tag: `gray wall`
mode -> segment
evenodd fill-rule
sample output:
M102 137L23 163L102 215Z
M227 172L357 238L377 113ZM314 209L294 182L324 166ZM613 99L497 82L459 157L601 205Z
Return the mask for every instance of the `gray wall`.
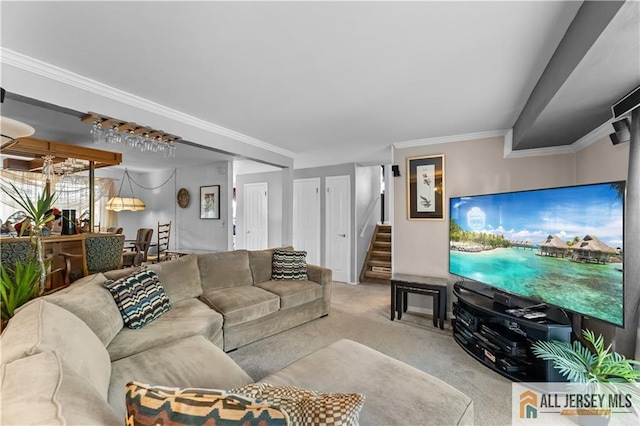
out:
M147 210L139 212L124 211L115 213L117 225L122 227L127 239L134 239L138 228L154 228L154 242L157 238L156 231L158 222L172 221L172 229L170 247L192 248L225 251L231 248L231 229L229 225L231 214L231 162L218 162L202 166L177 169L173 178L174 169L157 170L149 173L128 172L132 179L139 185L133 184L133 194L145 202ZM221 185L220 202L221 218L217 220L200 220L199 215L199 196L200 186ZM96 176L116 178L115 187L117 191L123 178L124 171L112 168L104 168L96 171ZM176 195L179 188L186 188L190 195L189 205L183 209L177 205ZM131 196L131 190L126 180L123 185L121 195L127 197Z
M186 248L205 249L219 251L225 251L229 249L229 235L232 231L231 222L231 212L232 187L229 183L232 165L228 162L217 162L208 165L178 169L176 191L180 188L186 188L190 194L190 204L184 209L177 206L175 195L167 207L176 206L176 236L174 240L177 246ZM200 219L200 186L220 185L220 219Z
M445 211L445 220L416 221L407 219L406 166L407 158L424 155L445 154L445 206L448 210L448 197L533 189L620 180L627 179L629 144L612 145L608 136L576 153L518 158L504 158L504 139L500 138L466 141L394 150L394 164L399 164L402 177L394 179L393 268L394 272L449 278L451 287L456 278L448 274L449 212ZM410 295L409 304L426 310L429 302L418 296Z

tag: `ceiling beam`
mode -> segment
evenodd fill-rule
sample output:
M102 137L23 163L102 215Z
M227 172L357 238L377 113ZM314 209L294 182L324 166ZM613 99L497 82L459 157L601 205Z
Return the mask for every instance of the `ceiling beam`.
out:
M63 161L69 158L80 159L95 162L95 168L119 165L122 161L122 154L117 152L113 152L69 144L30 137L26 137L18 139L16 144L2 150L2 154L31 158L35 159L45 156L53 156L55 162Z
M594 44L626 1L584 1L542 74L514 125L513 132L512 149L516 150L538 118Z

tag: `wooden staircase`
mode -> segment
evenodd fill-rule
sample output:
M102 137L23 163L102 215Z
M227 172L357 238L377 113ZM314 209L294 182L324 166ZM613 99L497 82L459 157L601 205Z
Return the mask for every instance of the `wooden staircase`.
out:
M368 282L390 284L391 272L391 256L392 252L391 233L391 225L376 225L376 226L360 276L360 282Z

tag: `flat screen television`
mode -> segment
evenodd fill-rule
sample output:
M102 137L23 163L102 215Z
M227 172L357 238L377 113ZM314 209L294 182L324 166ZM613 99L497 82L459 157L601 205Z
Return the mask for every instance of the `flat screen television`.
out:
M449 267L450 273L488 286L492 289L523 297L531 305L540 303L624 327L623 259L624 181L614 182L524 191L450 198L450 234Z

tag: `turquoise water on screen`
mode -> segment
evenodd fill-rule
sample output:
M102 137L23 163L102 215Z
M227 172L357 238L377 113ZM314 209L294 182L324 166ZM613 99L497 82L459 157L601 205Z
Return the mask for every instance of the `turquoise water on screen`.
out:
M573 262L568 259L536 255L537 250L512 248L500 248L494 250L472 253L454 251L450 252L450 269L451 273L517 294L529 297L595 318L621 325L623 321L623 273L617 269L622 267L621 263L591 264Z

